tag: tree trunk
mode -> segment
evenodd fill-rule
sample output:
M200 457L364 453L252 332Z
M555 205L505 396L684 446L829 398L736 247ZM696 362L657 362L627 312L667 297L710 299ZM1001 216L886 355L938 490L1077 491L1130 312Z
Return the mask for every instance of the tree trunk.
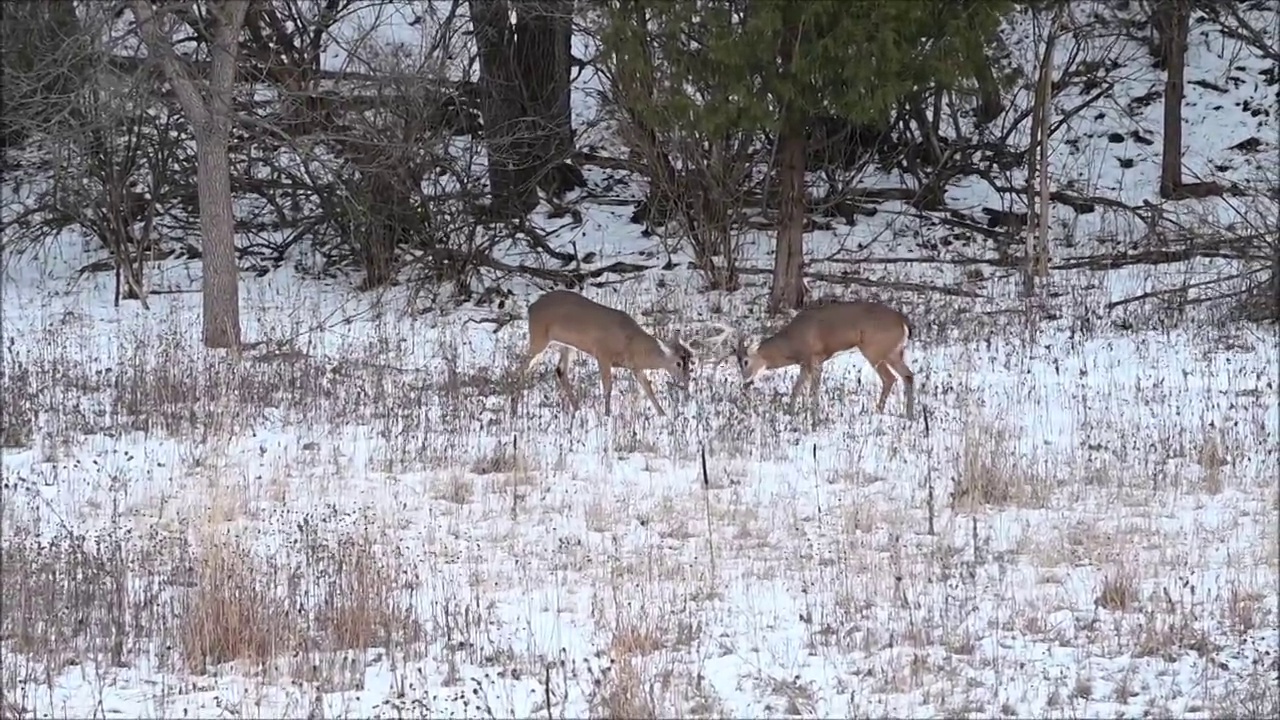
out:
M519 70L524 82L526 107L541 121L536 140L538 160L549 163L566 159L573 149L570 82L571 28L573 5L569 0L519 0L517 7L516 37L519 44Z
M528 112L523 103L520 73L515 58L517 38L511 19L511 7L506 0L469 0L479 60L481 101L490 195L490 211L493 218L514 218L526 215L538 204L532 169L521 159L530 156Z
M241 344L239 311L238 268L234 240L234 220L228 151L228 134L225 127L215 127L197 133L197 177L201 232L203 237L202 282L203 312L203 341L207 348L234 348Z
M469 0L479 54L482 98L481 111L484 121L492 215L501 219L525 216L538 204L537 183L552 164L568 156L573 148L569 90L572 3L567 0ZM514 25L510 13L517 11Z
M1059 4L1053 15L1040 59L1031 120L1031 141L1027 155L1027 195L1028 217L1023 275L1023 297L1033 297L1036 292L1036 278L1046 276L1048 267L1048 225L1050 217L1048 163L1049 118L1051 106L1054 50L1060 33L1063 8Z
M807 113L794 102L788 102L783 108L782 126L778 141L780 198L780 215L776 243L772 283L768 306L768 312L775 314L787 309L797 309L804 304L805 287L803 280L803 234L806 210L805 181L807 142L806 137ZM783 82L793 81L791 75L800 35L800 26L790 6L784 10L785 22L779 47Z
M1188 43L1190 7L1190 0L1161 0L1166 5L1156 12L1164 14L1168 23L1160 23L1161 33L1162 54L1166 64L1166 79L1164 97L1163 138L1160 189L1161 198L1174 198L1182 187L1182 107L1184 94L1185 58Z
M228 0L214 11L218 19L212 54L206 117L202 131L197 123L197 179L203 241L203 342L209 348L236 348L241 344L237 261L234 234L235 228L229 158L230 129L239 37L248 6L247 0Z
M141 32L151 57L158 58L168 80L194 129L197 155L197 177L202 247L203 342L209 348L236 348L241 344L237 261L234 240L234 219L228 148L232 115L232 96L236 74L239 37L249 5L248 0L224 0L210 5L211 15L215 24L210 73L207 81L198 81L186 62L173 51L172 29L157 16L150 0L134 0L133 9Z
M775 314L787 309L798 309L805 302L803 278L803 234L806 212L805 180L806 162L806 145L804 116L794 110L787 113L779 140L780 172L780 215L777 235L771 292L768 306L769 312Z
M531 157L524 163L531 167L536 185L553 199L586 184L575 166L565 164L574 150L571 105L570 70L573 4L570 0L517 0L516 38L519 44L518 61L526 108L530 114L533 134L530 144Z
M978 102L976 107L975 122L981 126L988 125L998 119L1005 109L1000 86L991 67L992 59L989 52L984 62L977 68L976 75L978 90Z

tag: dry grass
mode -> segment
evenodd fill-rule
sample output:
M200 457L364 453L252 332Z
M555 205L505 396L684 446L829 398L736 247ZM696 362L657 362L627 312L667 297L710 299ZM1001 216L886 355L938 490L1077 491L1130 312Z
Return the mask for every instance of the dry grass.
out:
M574 368L585 410L569 417L550 377L519 373L523 336L512 331L493 348L475 347L457 330L405 349L395 337L418 335L387 323L339 353L301 341L240 362L193 350L171 333L126 338L109 374L76 337L54 332L6 359L4 443L35 458L5 477L0 641L13 661L0 670L1 698L22 715L60 703L51 689L78 673L103 699L129 668L184 679L164 697L164 713L203 715L233 698L240 713L411 716L448 714L625 717L792 715L1031 712L1083 715L1171 703L1182 687L1118 664L1197 662L1207 675L1196 695L1203 710L1275 707L1275 695L1239 665L1248 648L1268 649L1276 617L1262 571L1275 573L1274 544L1260 545L1243 566L1222 568L1212 554L1275 530L1276 493L1263 476L1276 459L1256 449L1270 428L1256 399L1177 386L1053 385L1079 420L1070 443L1057 442L1046 418L1006 414L1002 407L1031 407L1015 384L1004 391L987 377L1026 377L1027 355L967 344L963 371L923 370L931 431L869 413L876 382L857 357L827 373L819 415L785 413L787 373L747 394L725 377L700 377L690 407L659 390L673 417L658 421L622 372L614 390L618 414L608 426L593 412L600 385L588 363ZM1028 660L1064 647L1096 659L1059 671L1066 680L1000 689ZM1199 416L1126 427L1118 411L1139 404L1153 416L1176 402L1204 407ZM261 689L252 698L225 685L232 674ZM952 315L947 333L968 332Z
M965 508L972 510L985 505L1036 508L1045 507L1052 495L1054 481L1044 463L1033 457L1028 458L1018 445L1014 431L1010 426L977 413L965 423L962 450L951 498L953 508Z
M385 549L390 536L376 537L367 530L353 536L333 538L306 537L299 544L302 553L291 565L264 556L259 545L242 536L219 533L205 539L189 587L177 601L178 648L189 673L204 674L227 662L246 661L253 668L266 668L274 658L287 657L312 659L310 668L305 661L287 669L289 678L331 681L314 665L314 658L327 658L343 650L390 649L417 646L425 640L415 605L405 595L404 587L412 587L401 559Z
M420 646L426 639L421 607L413 601L414 578L405 576L406 565L371 528L344 537L301 535L290 547L298 553L292 559L264 554L260 538L216 528L197 529L198 546L178 537L99 537L93 540L61 530L50 539L35 539L30 529L7 524L1 572L8 599L0 612L0 624L8 650L30 660L26 671L50 673L73 665L128 666L149 655L160 667L201 676L233 661L241 673L266 679L288 678L327 685L339 683L333 661L339 651L378 648L394 651ZM8 675L7 690L37 678ZM8 673L21 673L16 665Z
M1120 612L1126 612L1134 609L1139 600L1138 578L1133 574L1131 569L1123 567L1117 567L1103 575L1095 602L1098 607L1108 610Z

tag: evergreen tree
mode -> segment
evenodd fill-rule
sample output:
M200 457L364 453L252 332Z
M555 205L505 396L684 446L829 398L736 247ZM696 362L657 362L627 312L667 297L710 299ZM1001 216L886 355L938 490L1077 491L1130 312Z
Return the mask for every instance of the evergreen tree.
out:
M670 130L690 127L711 136L739 131L769 131L777 134L776 163L782 194L770 310L775 311L802 304L803 223L806 210L804 186L808 120L819 113L836 115L858 123L883 123L902 99L930 88L966 89L986 68L985 39L991 36L1010 3L1006 0L675 0L609 0L603 45L620 77L632 72L645 76L653 102L629 109L649 128ZM647 26L634 22L637 17L647 18Z

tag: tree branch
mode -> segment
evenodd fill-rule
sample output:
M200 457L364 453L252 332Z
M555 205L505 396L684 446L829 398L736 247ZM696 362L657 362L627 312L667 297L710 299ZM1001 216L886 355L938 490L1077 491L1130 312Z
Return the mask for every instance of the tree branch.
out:
M209 111L202 96L186 66L173 50L171 28L162 28L161 17L150 0L133 0L132 7L139 33L147 47L149 56L159 63L166 77L192 123L198 125L208 122Z

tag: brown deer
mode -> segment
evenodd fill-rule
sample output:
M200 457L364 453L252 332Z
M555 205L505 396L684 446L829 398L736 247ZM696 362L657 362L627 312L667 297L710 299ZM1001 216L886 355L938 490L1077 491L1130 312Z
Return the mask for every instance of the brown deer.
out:
M567 376L574 350L594 357L599 365L605 416L611 415L612 369L618 367L630 369L660 416L666 416L654 393L644 370L659 369L667 371L677 386L687 390L694 359L692 350L681 341L677 332L669 343L659 340L644 330L626 313L595 302L575 292L559 290L545 293L528 307L529 344L526 371L553 345L561 350L555 372L558 383L575 412L580 405Z
M750 386L763 372L793 365L800 365L800 373L791 391L789 408L793 409L802 386L807 378L811 397L816 403L823 363L834 355L857 348L881 378L882 386L876 410L881 413L896 380L895 373L903 378L907 418L914 418L914 374L903 358L910 333L909 321L902 313L884 304L867 301L829 301L800 310L786 326L753 348L748 348L743 336L739 333L733 351L721 358L717 365L732 357L736 358L745 386Z

